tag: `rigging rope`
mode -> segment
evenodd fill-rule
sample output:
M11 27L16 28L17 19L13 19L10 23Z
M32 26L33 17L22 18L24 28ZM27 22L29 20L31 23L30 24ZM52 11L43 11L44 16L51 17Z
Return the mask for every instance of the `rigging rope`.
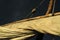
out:
M52 8L53 4L53 0L50 0L48 8L46 13L45 16L49 16L48 15Z
M31 13L32 13L37 10L35 9L38 8L41 4L42 6L42 3L46 0L42 0L41 2L37 7L32 9L33 10L28 13L30 14L25 15L27 16L23 18L27 18L29 15L30 17L34 14L31 15Z
M52 16L54 16L54 15L55 6L56 0L54 0L54 2L52 12Z
M54 7L52 11L52 14L55 7L55 1L53 5L53 2L55 0L50 0L48 8L46 13L45 16L49 16L49 15L50 10L51 12L52 6ZM46 0L41 1L41 3L35 8L25 17L31 16L29 17L32 17L33 13L32 15L30 14L36 11L36 8L37 8L42 5L42 3Z

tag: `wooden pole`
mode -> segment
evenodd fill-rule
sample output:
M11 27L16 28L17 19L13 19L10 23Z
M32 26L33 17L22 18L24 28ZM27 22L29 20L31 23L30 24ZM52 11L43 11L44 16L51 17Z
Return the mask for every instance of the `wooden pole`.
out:
M45 16L49 16L48 15L52 8L53 4L53 1L55 0L50 0L47 12L46 12Z

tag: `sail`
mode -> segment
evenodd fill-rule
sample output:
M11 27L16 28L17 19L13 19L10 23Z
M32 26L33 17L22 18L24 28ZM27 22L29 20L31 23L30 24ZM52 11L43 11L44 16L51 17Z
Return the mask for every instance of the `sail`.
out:
M49 34L57 35L60 36L60 15L57 15L57 16L50 16L50 17L46 17L46 18L39 18L39 17L34 17L38 19L31 20L29 19L29 20L26 20L24 19L23 21L16 21L17 22L9 23L9 24L5 24L5 25L0 26L0 38L8 38L8 37L22 36L22 35L24 36L25 34L22 34L22 33L28 33L29 35L26 37L34 35L32 31L27 30L27 29L30 29L30 30L36 30L42 33L49 33ZM19 35L20 33L21 35ZM60 14L60 13L57 13ZM25 20L25 21L24 20ZM25 30L26 29L26 30ZM32 33L32 34L31 33ZM25 38L25 37L24 38Z
M59 35L59 34L56 33L50 32L49 28L51 27L54 30L56 27L59 27L57 30L60 30L59 28L60 28L60 19L59 18L60 18L60 15L57 15L57 16L46 17L46 18L38 18L38 17L35 19L34 20L25 20L25 19L22 22L21 21L13 22L13 23L8 24L8 25L6 24L6 26L2 26L6 28L9 28L10 29L11 28L11 29L15 29L18 30L19 28L22 28L22 29L25 28L25 29L34 29L40 32L42 31L42 33L44 33L43 30L44 29L44 31L46 31L47 33L52 33L52 34ZM45 29L45 27L49 27ZM60 31L57 31L57 32L60 32ZM40 31L40 30L42 30ZM25 21L24 21L25 20ZM55 27L55 28L54 27Z

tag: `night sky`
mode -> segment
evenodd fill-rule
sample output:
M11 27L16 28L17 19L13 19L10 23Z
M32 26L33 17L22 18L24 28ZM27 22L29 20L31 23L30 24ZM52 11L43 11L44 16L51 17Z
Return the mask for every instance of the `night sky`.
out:
M28 17L31 15L34 17L34 16L40 16L40 15L44 15L47 9L48 6L49 0L44 1L40 6L39 4L41 3L42 0L0 0L0 24L6 24L6 23L12 22L12 21L20 20L20 19L23 19ZM60 5L59 4L60 4L60 0L58 0L56 2L55 12L57 12L60 11ZM32 9L37 7L37 9L36 12L34 13L34 15L32 15L32 13L30 13ZM30 15L28 16L27 15L30 13ZM27 17L26 17L27 16Z
M0 0L0 25L1 25L11 22L18 20L20 20L28 17L25 17L30 13L32 9L37 7L37 9L35 13L34 14L33 16L32 14L32 13L28 16L29 18L31 14L32 16L32 17L37 16L44 15L46 11L48 6L49 0L47 0L42 3L42 5L38 5L40 4L42 0ZM56 12L60 12L60 0L56 0L55 11Z

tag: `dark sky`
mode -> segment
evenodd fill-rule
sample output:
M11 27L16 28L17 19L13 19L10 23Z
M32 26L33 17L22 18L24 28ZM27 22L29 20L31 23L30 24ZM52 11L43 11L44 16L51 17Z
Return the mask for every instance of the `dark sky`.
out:
M1 9L0 14L0 24L4 24L12 21L23 19L23 17L24 17L35 7L40 3L40 0L0 0L0 11Z
M17 20L19 20L27 17L25 16L28 15L31 11L31 10L39 5L39 2L40 4L42 0L0 0L0 11L1 9L0 14L0 24L4 24L7 23ZM47 0L43 2L42 5L40 5L37 9L37 10L33 16L37 16L42 15L46 12L48 5L49 0ZM59 6L60 0L57 0L56 3L55 13L56 11L60 11L60 4Z

